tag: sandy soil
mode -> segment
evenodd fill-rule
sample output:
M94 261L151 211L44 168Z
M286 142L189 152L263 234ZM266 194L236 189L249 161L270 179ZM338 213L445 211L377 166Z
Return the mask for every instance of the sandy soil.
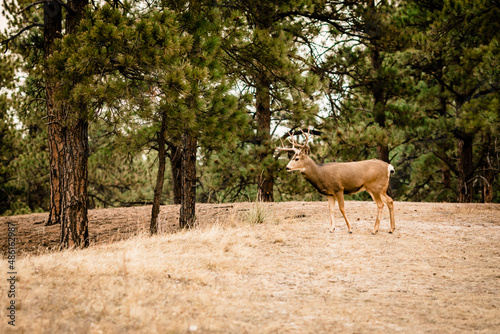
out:
M144 235L148 228L150 207L92 210L90 216L91 248L101 252L125 248L149 249L148 244L160 245L161 255L139 253L142 261L150 255L152 261L173 269L164 274L161 289L173 291L180 288L179 295L169 295L171 312L151 306L141 320L130 320L130 309L127 318L109 304L106 312L111 312L115 318L110 322L89 317L84 324L75 325L88 315L75 306L78 317L69 328L78 333L152 332L311 333L331 333L335 332L364 333L410 332L415 333L500 332L500 204L396 203L396 233L389 234L388 212L385 207L379 234L371 235L377 208L373 202L352 202L346 202L346 210L354 229L353 234L347 234L345 224L337 211L337 228L334 233L329 233L327 202L293 202L266 204L262 213L265 223L252 225L249 221L256 211L254 203L198 205L198 227L192 231L182 232L177 229L178 206L163 206L160 215L162 236L150 240ZM15 222L17 227L16 247L21 259L35 263L38 256L54 256L46 250L58 248L59 226L44 227L45 214L0 218L0 242L4 253L6 248L6 222ZM42 331L67 328L59 317L52 315L53 321ZM143 275L145 268L130 264L125 275L130 281L136 267L139 281ZM46 275L55 281L60 263L46 269ZM24 308L28 312L41 312L38 304L26 302ZM25 277L34 286L40 278L37 270ZM115 241L134 237L134 246ZM143 281L150 291L160 288L149 281ZM125 329L115 324L128 321L132 323ZM122 256L132 263L135 252ZM54 293L66 295L72 292L58 289ZM79 260L82 272L86 260ZM165 321L170 317L176 317L176 322ZM39 290L29 286L34 295ZM0 323L0 330L9 328Z

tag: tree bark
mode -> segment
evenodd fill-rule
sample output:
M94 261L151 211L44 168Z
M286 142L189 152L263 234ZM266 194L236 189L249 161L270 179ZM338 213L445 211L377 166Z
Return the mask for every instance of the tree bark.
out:
M473 136L469 134L459 134L458 139L457 145L458 165L458 202L463 203L471 203L473 200L472 178L473 172Z
M382 129L386 129L386 120L385 109L386 105L384 87L383 82L375 77L375 81L373 86L372 91L374 102L373 112L375 121ZM378 159L389 163L389 147L387 141L377 141L377 153ZM373 46L371 60L375 75L379 72L382 66L382 59L379 51L376 46ZM387 194L392 197L392 189L390 183L387 190Z
M80 23L85 13L85 8L89 2L88 0L68 0L67 3L68 8L66 18L66 32L69 34L76 32L76 29Z
M87 214L88 210L88 155L89 151L88 144L88 121L80 118L71 122L63 131L64 135L63 156L64 156L61 177L62 188L64 191L62 194L61 217L61 247L65 248L84 247L89 246L88 218Z
M271 115L270 100L270 82L266 79L264 75L256 75L256 109L257 131L257 144L262 147L259 149L258 160L262 162L271 154L269 146L270 140ZM258 177L258 201L267 202L273 202L274 200L273 194L274 178L270 170L263 170L261 174Z
M61 120L63 138L62 147L63 164L59 174L61 185L61 248L85 247L89 246L88 218L87 214L88 208L88 156L89 152L88 141L88 125L87 110L85 105L70 105L65 101L58 101L55 115L56 119ZM66 15L66 34L74 33L84 14L85 5L89 4L87 0L71 0L67 2L68 9Z
M150 234L157 234L158 230L158 218L160 210L161 201L161 197L164 183L165 165L166 152L165 151L165 133L167 125L167 117L166 113L162 113L161 123L161 127L158 136L158 161L159 159L157 178L154 193L154 197L153 201L151 218L150 225Z
M442 181L441 181L444 187L449 189L453 188L451 186L451 172L448 166L447 167L446 165L441 168L441 177Z
M55 95L60 88L56 79L54 79L55 74L53 69L48 65L48 61L54 50L54 43L56 39L60 37L62 26L62 14L61 7L56 1L44 3L44 59L45 63L44 68L45 89L48 126L48 142L50 170L50 185L51 193L49 218L44 225L54 225L60 223L61 215L61 207L62 195L60 177L60 170L62 163L62 149L61 144L63 140L62 137L61 120L56 118L57 112L55 112L56 105L55 102Z
M193 227L196 219L195 213L196 193L196 157L197 139L187 132L182 135L182 143L183 147L182 154L182 198L180 212L179 224L181 228L188 228Z
M371 62L374 70L374 83L372 88L372 92L374 104L373 111L375 121L382 129L386 129L386 121L385 108L386 102L384 97L385 95L383 82L379 79L376 78L376 74L381 70L382 64L382 59L379 51L376 46L372 46ZM389 148L387 142L377 142L377 154L379 159L386 162L389 162Z
M181 147L174 145L170 145L170 152L171 150L170 157L171 166L173 189L173 200L174 204L181 204L182 194L182 162L181 155L182 157L181 151L182 153Z
M383 160L381 161L389 162L389 149L387 143L377 143L377 149L378 159Z

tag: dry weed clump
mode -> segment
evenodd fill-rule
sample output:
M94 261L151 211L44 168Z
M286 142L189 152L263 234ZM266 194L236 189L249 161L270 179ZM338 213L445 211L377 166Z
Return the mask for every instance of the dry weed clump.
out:
M272 203L266 203L258 201L252 203L246 215L246 221L250 224L263 224L269 222L274 222L279 221L279 217L275 215L275 212L272 207Z
M350 236L343 225L333 233L328 233L328 212L326 203L261 203L262 209L250 203L220 209L203 206L206 212L199 216L199 228L154 236L139 234L128 240L94 245L88 249L25 255L18 259L19 287L18 325L15 332L3 320L0 329L2 333L310 333L354 332L375 333L400 332L434 332L445 333L468 332L495 333L500 327L500 226L498 205L466 208L440 204L396 203L396 234L371 235L374 205L350 201L346 206L353 220L354 233ZM252 210L262 210L259 215L263 220L259 223L249 218ZM387 212L381 226L381 233L388 230ZM6 296L2 293L0 303L5 306ZM4 292L6 283L2 279L0 286Z

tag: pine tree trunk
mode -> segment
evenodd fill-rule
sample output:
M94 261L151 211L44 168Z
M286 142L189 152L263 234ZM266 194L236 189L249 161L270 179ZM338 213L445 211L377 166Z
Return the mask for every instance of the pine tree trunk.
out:
M453 188L451 186L451 172L448 166L444 166L443 168L442 166L441 173L442 183L445 188L449 189Z
M271 115L270 102L270 82L263 76L256 76L256 108L257 132L258 139L257 142L259 146L264 146L258 151L262 152L258 156L258 161L262 161L266 160L271 152L269 147L270 139ZM263 170L262 173L258 177L258 201L267 202L274 202L273 194L274 178L269 170Z
M373 89L374 106L373 110L375 122L383 129L387 128L386 127L385 102L384 95L385 95L383 83L376 79ZM378 159L389 163L389 147L387 141L378 141L377 144L377 151ZM373 68L376 74L381 68L382 64L382 60L379 52L374 46L371 59ZM392 197L392 189L390 183L387 190L387 194Z
M385 143L377 143L377 149L378 159L383 160L381 161L389 162L389 149L387 144Z
M58 120L62 120L62 159L63 163L60 169L59 177L61 186L61 247L85 247L89 246L88 217L88 156L89 152L88 141L88 123L85 105L71 106L64 102L59 101L54 115ZM66 15L66 34L74 33L84 14L85 5L89 4L87 0L71 0L67 2L68 9Z
M170 148L171 152L170 157L172 177L173 187L173 198L174 204L181 204L182 190L182 177L181 179L182 171L182 163L181 154L182 150L179 146L171 145Z
M473 170L473 136L469 134L460 134L458 137L457 147L458 163L458 202L463 203L471 203L473 200L472 178Z
M59 224L61 219L62 186L60 178L61 168L63 163L62 158L62 149L61 144L63 140L62 135L62 130L55 116L53 103L54 87L50 87L51 84L46 81L46 90L47 108L49 125L48 126L48 142L49 152L50 174L50 187L51 193L49 218L45 224L46 226Z
M61 7L56 1L44 3L44 56L45 64L44 73L45 85L46 105L48 125L48 141L50 168L50 185L51 193L49 218L44 225L54 225L60 223L61 215L61 206L62 196L60 178L60 170L62 163L62 147L61 149L62 137L61 120L54 116L58 114L55 110L56 106L54 97L59 89L58 82L54 78L55 74L48 64L48 61L54 50L54 43L61 33L62 27L62 16Z
M66 33L68 34L75 33L77 28L81 21L85 13L85 6L89 5L89 0L67 0L66 23Z
M61 169L62 173L60 179L64 190L62 194L61 213L61 244L62 248L85 247L89 246L88 218L87 214L88 208L88 168L88 122L84 119L80 118L75 120L69 121L70 123L63 131L64 135L63 154L63 165Z
M384 91L384 85L380 80L376 79L373 85L372 91L374 104L373 111L375 121L382 129L386 129L386 123ZM389 162L389 148L387 142L377 142L377 149L378 159L383 160L381 161ZM371 62L375 73L379 72L382 66L382 59L379 50L375 47L373 47L371 58Z
M196 156L197 140L186 131L182 136L182 143L183 147L182 154L182 197L179 222L180 228L189 228L194 226L195 220L196 184Z
M165 134L167 123L167 117L166 113L162 113L161 127L158 136L158 159L159 161L157 177L155 188L150 225L150 234L157 234L158 230L158 218L160 210L161 201L161 197L163 189L164 181L166 152L165 151Z

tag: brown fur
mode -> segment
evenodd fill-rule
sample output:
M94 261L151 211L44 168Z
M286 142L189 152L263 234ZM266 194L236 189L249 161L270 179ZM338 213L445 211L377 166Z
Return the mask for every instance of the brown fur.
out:
M329 207L331 218L331 222L330 233L335 230L334 209L335 201L338 201L340 210L346 222L348 228L348 232L352 234L352 229L344 209L344 194L350 194L362 191L367 191L376 203L378 210L373 234L377 234L379 227L384 203L389 207L391 226L390 233L393 233L395 229L395 223L393 202L392 198L387 195L387 189L389 185L390 173L394 170L391 165L383 161L375 159L353 162L318 164L311 159L308 155L308 150L304 149L299 150L295 149L295 154L285 169L289 171L299 170L310 183L321 193L328 197Z

